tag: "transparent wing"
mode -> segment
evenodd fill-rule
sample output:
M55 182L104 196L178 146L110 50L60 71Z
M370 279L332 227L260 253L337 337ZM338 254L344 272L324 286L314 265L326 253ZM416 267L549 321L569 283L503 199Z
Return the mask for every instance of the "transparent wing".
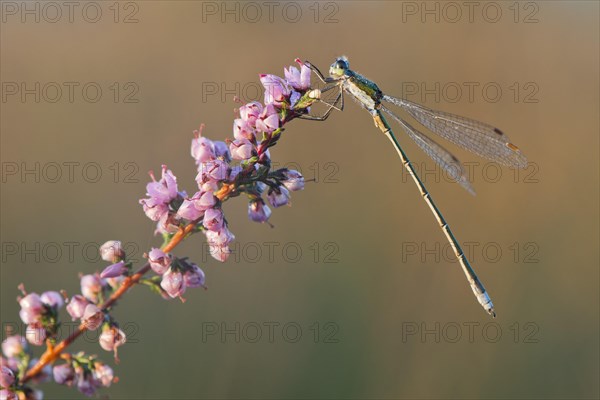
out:
M406 132L416 143L419 147L437 163L457 182L470 193L474 195L476 194L468 179L464 168L458 159L448 151L431 139L419 131L414 128L409 124L391 111L382 105L381 109L388 114L399 123Z
M478 155L508 166L522 168L527 167L527 160L518 147L511 143L508 137L498 129L490 125L463 117L444 112L432 110L416 103L386 95L384 95L383 100L399 106L424 126L443 138Z

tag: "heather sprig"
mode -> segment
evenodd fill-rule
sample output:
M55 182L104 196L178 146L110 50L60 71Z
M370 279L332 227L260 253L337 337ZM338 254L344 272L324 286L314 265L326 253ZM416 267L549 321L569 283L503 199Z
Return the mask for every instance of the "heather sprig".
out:
M238 116L234 121L232 137L223 141L214 141L203 135L204 125L195 131L191 144L191 153L196 165L194 188L189 194L180 188L176 176L166 165L162 166L160 179L150 171L151 180L146 186L146 196L139 201L146 216L156 224L155 233L163 237L161 248L151 248L144 256L148 261L135 272L119 240L110 240L99 248L100 256L108 265L101 271L80 276L80 293L68 297L65 291L27 292L23 285L18 286L22 295L18 297L20 318L27 326L24 337L8 332L3 342L0 360L0 399L40 399L44 394L33 385L49 381L75 388L87 396L93 396L100 387L108 387L116 380L112 368L94 356L81 352L71 353L66 350L85 330L99 330L99 348L112 353L118 363L117 350L127 342L126 336L111 312L116 303L131 287L140 283L167 299L179 298L183 301L186 290L201 287L206 288L204 271L186 257L175 256L172 251L180 242L201 231L209 245L210 253L217 261L225 262L231 253L230 244L235 238L223 209L223 202L244 194L248 201L248 216L251 221L270 224L271 209L290 204L291 192L304 189L304 177L297 171L284 168L273 170L270 151L281 139L287 123L307 113L316 99L310 84L311 70L298 60L299 68L291 66L284 71L285 78L272 75L260 75L260 80L265 88L264 103L250 102L239 107ZM79 323L78 330L59 343L60 311L64 307L70 319ZM40 358L34 358L33 347L46 346Z

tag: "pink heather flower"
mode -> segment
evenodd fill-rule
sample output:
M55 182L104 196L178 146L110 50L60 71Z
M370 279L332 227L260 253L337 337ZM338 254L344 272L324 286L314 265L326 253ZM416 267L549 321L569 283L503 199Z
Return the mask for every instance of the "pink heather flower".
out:
M216 205L218 200L214 195L212 192L205 192L200 195L198 199L195 203L196 207L202 210L208 210L206 209L212 208Z
M7 389L1 389L0 392L0 400L19 400L19 398L16 393L13 392Z
M267 195L269 202L273 207L277 208L288 204L290 200L290 195L288 190L284 186L280 186L276 189L271 189Z
M179 297L184 293L186 289L184 280L182 275L179 271L175 271L170 269L162 276L161 286L167 293L171 298Z
M0 367L0 386L1 386L5 388L11 387L15 380L15 378L14 374L12 370L5 366L1 366L3 367Z
M255 222L263 223L267 221L271 215L271 209L265 205L263 199L260 199L249 202L248 211L248 215L249 219Z
M246 139L251 141L255 139L255 133L254 128L245 120L240 118L234 120L233 131L234 138L239 140L242 139Z
M206 231L205 233L207 238L207 242L212 246L226 246L235 239L235 237L226 226L223 226L221 230L217 231Z
M203 271L196 265L192 263L191 269L186 271L183 276L185 286L189 288L204 287L205 281L205 275Z
M291 92L291 88L287 82L278 76L267 74L260 75L260 80L263 85L265 89L264 98L264 103L268 105L269 104L273 104L280 107L284 101L288 98Z
M233 182L234 182L236 178L243 169L242 167L238 165L231 168L230 173L228 180L228 181Z
M254 146L249 140L245 139L237 139L232 142L229 147L231 154L232 158L236 160L242 160L249 159L252 155L254 151Z
M171 257L160 249L156 248L152 248L148 255L148 260L153 271L160 275L164 274L169 268L172 262Z
M195 159L197 164L214 159L216 156L214 143L210 140L205 137L197 137L192 140L191 151L191 156Z
M89 274L81 277L80 283L81 289L81 294L89 300L94 303L98 302L98 297L102 289L102 283L100 277L96 274Z
M125 258L125 253L123 249L122 250L122 245L120 241L115 240L111 240L106 242L99 248L99 252L102 259L107 262L116 263L121 260Z
M21 311L20 315L24 323L28 324L39 321L41 317L46 311L43 303L40 297L37 293L30 293L18 301L21 307Z
M228 146L225 142L221 141L216 141L214 142L215 150L216 157L222 159L227 163L231 162L231 157Z
M223 224L223 213L221 209L211 208L205 211L203 222L203 226L207 229L213 231L218 231L222 228Z
M21 353L27 349L27 343L24 337L19 335L13 335L8 337L2 342L2 346L1 344L3 354L8 358L18 357Z
M99 343L102 348L107 351L113 351L116 359L117 357L117 348L122 345L126 343L126 337L125 333L121 330L113 326L104 328L99 338Z
M55 365L53 368L53 377L55 382L62 385L72 386L75 381L75 371L70 363Z
M200 218L203 215L204 211L197 208L196 205L196 201L188 199L184 199L183 203L182 203L177 212L177 216L180 218L186 219L190 221L193 221Z
M29 324L26 330L26 338L28 342L34 345L39 346L44 345L47 333L44 327L39 323Z
M298 171L294 170L288 170L283 173L285 177L283 183L286 188L291 191L296 191L303 190L305 182L303 176Z
M152 197L148 199L140 199L139 201L142 205L145 213L147 217L153 221L159 221L169 210L168 204L158 201Z
M171 170L167 169L166 165L162 165L162 177L160 181L156 181L155 176L151 174L153 181L147 184L147 194L149 197L154 198L163 203L168 203L177 197L177 181Z
M175 214L165 213L160 219L157 223L155 233L166 234L174 233L178 231L178 227L179 223Z
M114 374L112 368L106 364L96 363L94 369L93 374L95 379L99 382L105 387L109 387L114 379Z
M231 251L229 247L225 245L224 246L214 245L209 245L209 251L212 257L221 262L225 262L228 258L231 253Z
M106 267L101 273L99 277L103 279L108 278L113 278L125 275L128 271L128 269L125 262L121 261Z
M104 320L104 314L97 306L93 304L89 304L86 308L84 314L82 318L82 322L87 328L87 329L92 331L98 329Z
M40 297L41 301L46 305L49 307L58 309L62 307L64 304L64 300L60 293L59 293L55 291L48 291L43 293Z
M241 119L247 122L251 127L255 127L255 123L263 108L261 104L257 102L251 102L246 104L239 109Z
M97 389L94 381L94 377L90 374L85 374L81 372L76 379L77 383L77 387L78 391L87 396L90 397L94 395Z
M225 161L218 159L208 161L200 164L198 170L198 174L196 177L196 182L221 181L227 179L229 166Z
M83 317L86 308L89 302L86 298L81 295L74 295L71 299L65 308L74 321Z
M280 121L279 116L276 109L272 104L268 104L263 110L259 116L256 121L256 125L257 131L262 132L270 133L279 128L280 126Z
M213 193L218 190L218 183L214 181L209 181L202 183L199 187L201 193L197 195L199 196L207 192Z
M298 90L303 91L309 88L310 84L311 70L302 63L299 62L300 66L300 70L290 65L289 69L284 69L284 76L287 81L294 89Z

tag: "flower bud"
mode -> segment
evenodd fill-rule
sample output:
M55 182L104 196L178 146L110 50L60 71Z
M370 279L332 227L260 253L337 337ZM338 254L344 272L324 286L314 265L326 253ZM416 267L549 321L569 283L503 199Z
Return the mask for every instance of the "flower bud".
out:
M231 155L229 151L228 145L225 142L221 141L216 141L214 142L215 148L215 155L220 158L222 158L228 164L231 160Z
M303 190L305 185L304 177L298 171L294 170L288 170L284 172L285 179L283 183L286 188L291 191L296 191Z
M70 362L65 364L55 365L53 368L53 376L56 383L63 385L72 386L75 380L75 372Z
M183 276L184 280L185 286L190 288L203 287L205 283L205 275L203 271L196 265L192 263L191 269L185 272Z
M0 392L0 400L19 400L19 398L16 393L6 389L1 389Z
M47 334L45 328L39 323L29 324L26 330L26 338L28 342L34 345L39 346L43 345L45 341Z
M237 139L232 142L229 147L231 153L231 157L235 160L243 160L248 159L253 156L254 146L251 142L246 139Z
M253 201L249 202L248 211L248 215L250 220L257 222L262 223L267 221L271 215L271 211L269 207L265 205L263 199L253 200Z
M3 367L0 367L0 386L7 388L13 385L15 378L14 374L12 370L5 366L1 366Z
M203 225L207 230L214 231L218 231L222 228L223 224L223 213L221 209L211 208L207 210L206 209L203 220Z
M290 195L288 189L283 186L278 186L277 190L271 189L267 196L270 204L275 208L283 206L288 204L290 200Z
M98 301L98 296L102 289L102 282L97 274L91 274L89 275L84 275L81 279L80 283L81 287L81 292L85 298L95 303Z
M88 330L95 330L100 327L104 320L104 314L96 305L92 304L87 304L82 320L82 322Z
M152 248L148 255L148 260L153 271L160 275L164 274L168 270L170 266L172 261L171 257L158 248Z
M114 278L125 275L128 271L128 269L125 262L124 261L120 261L107 267L101 272L100 277L100 278L104 279L107 278Z
M74 295L71 299L65 308L74 321L83 317L86 308L89 303L88 300L81 295Z
M17 335L7 337L1 344L3 354L8 358L18 357L21 353L27 349L27 344L26 340L23 336Z
M19 303L21 307L20 316L24 323L28 324L40 321L41 317L46 311L43 303L39 295L35 293L31 293L20 299Z
M97 381L101 382L104 387L109 387L114 379L114 375L113 371L111 367L105 364L100 363L96 363L93 373L94 377Z
M100 257L105 261L113 263L117 263L125 258L125 253L123 249L120 241L115 240L111 240L103 244L99 249Z
M225 262L228 258L231 253L231 249L226 245L209 245L209 251L212 257L221 262Z
M60 293L59 293L55 291L49 291L42 293L42 294L40 298L43 303L48 306L54 308L58 309L62 307L64 304L64 300Z
M197 163L205 162L215 158L215 147L212 141L205 137L199 137L192 140L191 153L192 157L195 159Z
M175 298L180 296L184 293L186 289L182 274L178 271L174 271L170 269L162 276L161 286L167 293L171 298Z
M102 348L107 351L114 351L116 358L117 354L117 348L122 345L126 342L126 337L125 333L121 330L114 326L104 327L99 339L99 343Z

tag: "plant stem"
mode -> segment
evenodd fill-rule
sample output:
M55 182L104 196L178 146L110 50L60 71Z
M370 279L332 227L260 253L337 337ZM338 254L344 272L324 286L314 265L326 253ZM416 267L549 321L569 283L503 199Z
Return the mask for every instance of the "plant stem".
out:
M70 344L74 342L79 336L87 330L86 326L82 322L75 332L74 332L56 346L48 345L46 350L35 365L27 371L21 380L21 383L25 383L40 373L45 366L54 362ZM100 307L105 312L133 286L138 283L143 276L150 270L150 265L147 263L132 275L126 278L121 285ZM196 226L198 221L192 221L183 228L180 229L162 249L166 253L171 251L179 244L193 231ZM215 192L215 196L222 202L235 189L235 185L231 184L224 184L219 191Z

